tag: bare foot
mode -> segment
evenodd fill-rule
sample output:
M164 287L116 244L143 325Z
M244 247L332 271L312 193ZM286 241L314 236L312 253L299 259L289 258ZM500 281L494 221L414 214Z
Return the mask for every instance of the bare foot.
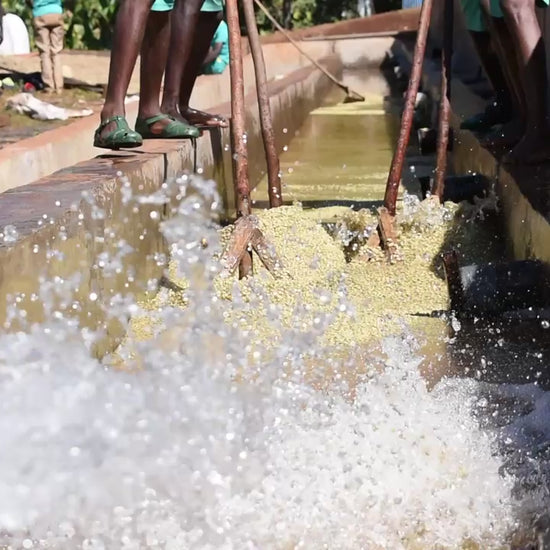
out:
M166 106L161 104L160 108L162 113L166 114L183 123L187 124L191 124L180 112L176 106Z
M503 126L484 137L481 141L481 146L492 148L512 148L521 140L524 132L524 125L522 120L518 118L516 118L503 125Z
M198 127L192 122L182 115L178 109L173 107L167 108L160 106L163 113L184 124L195 127L201 133L198 135L203 136L202 128Z
M227 128L229 125L227 120L220 115L212 114L188 107L184 108L180 108L181 115L191 124L197 127L206 129L219 127L222 128Z
M501 160L505 163L512 164L535 164L550 161L550 131L532 130L527 132L517 145Z

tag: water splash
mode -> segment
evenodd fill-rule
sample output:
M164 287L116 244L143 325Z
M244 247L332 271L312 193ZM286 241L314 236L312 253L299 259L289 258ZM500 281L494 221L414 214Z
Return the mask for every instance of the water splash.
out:
M178 215L162 225L182 275L188 281L186 310L166 306L157 312L165 328L150 341L136 344L143 361L139 370L131 372L108 368L90 357L88 340L75 323L61 317L22 333L0 336L0 429L4 439L0 451L0 542L15 548L111 549L179 549L310 548L372 549L459 548L465 544L486 550L503 546L517 525L521 501L514 496L515 477L504 468L507 458L499 449L500 432L479 424L479 382L445 381L430 392L418 371L421 361L415 341L407 335L385 341L382 356L365 366L357 349L335 360L333 350L322 346L323 321L305 331L280 325L275 311L268 321L282 334L281 345L271 349L251 348L249 335L225 320L228 308L247 307L236 292L234 304L218 299L211 285L220 268L216 259L220 249L216 217L219 201L214 184L190 178L178 184L181 197ZM330 367L335 383L322 391L309 382L307 372ZM345 375L360 366L367 373L352 386ZM297 328L302 315L311 314L295 309Z

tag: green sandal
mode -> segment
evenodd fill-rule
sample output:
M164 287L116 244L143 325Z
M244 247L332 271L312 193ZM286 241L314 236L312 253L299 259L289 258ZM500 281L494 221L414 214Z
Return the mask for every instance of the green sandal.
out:
M160 114L146 119L136 119L136 131L140 133L144 139L177 139L196 138L200 136L200 130L193 126L182 122L169 115L164 114ZM171 122L164 127L161 132L157 133L151 131L151 126L157 122L168 118Z
M118 150L122 148L132 148L141 146L143 143L142 136L138 133L130 129L126 120L123 116L117 115L107 119L100 124L94 135L94 146L105 149ZM116 125L116 129L102 136L101 133L107 125L114 122Z

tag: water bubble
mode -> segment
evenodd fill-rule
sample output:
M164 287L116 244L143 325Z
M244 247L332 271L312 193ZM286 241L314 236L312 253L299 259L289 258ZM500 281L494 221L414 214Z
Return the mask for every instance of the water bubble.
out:
M106 550L106 548L104 544L101 540L94 538L90 539L85 539L82 544L82 550Z
M17 241L18 237L18 233L16 227L13 225L5 225L3 231L3 242L6 243L12 243Z
M452 315L451 318L451 324L452 328L455 332L459 332L460 331L462 326L460 322L456 317L457 316Z

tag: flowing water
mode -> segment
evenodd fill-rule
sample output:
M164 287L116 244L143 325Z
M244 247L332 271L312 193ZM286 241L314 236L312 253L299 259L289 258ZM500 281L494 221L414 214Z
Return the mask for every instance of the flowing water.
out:
M387 81L377 72L369 73L350 71L345 73L345 81L354 89L361 90L367 101L359 103L339 104L334 100L342 94L330 94L322 106L312 112L295 136L288 135L281 158L281 168L285 200L299 201L306 205L363 202L379 200L384 193L388 167L391 161L398 122L397 118L384 110L383 98L389 91ZM253 194L255 200L265 200L267 196L267 182L263 180Z
M282 302L255 286L260 298L252 300L237 283L230 288L230 299L222 298L216 286L220 271L219 199L214 182L182 177L166 187L176 187L182 199L175 216L161 225L179 277L186 281L184 305L160 300L154 308L156 327L151 338L133 343L140 362L129 361L117 369L90 356L95 334L80 330L76 322L55 312L61 285L44 285L41 297L51 320L20 333L0 335L0 434L0 541L6 548L105 549L293 549L504 549L543 537L550 494L548 489L549 395L537 381L541 358L514 348L532 368L534 378L521 385L483 379L490 366L478 363L475 354L468 354L472 376L446 376L442 371L428 383L422 373L433 359L405 320L372 351L362 345L325 338L336 316L349 315L350 328L354 318L351 286L344 276L345 262L331 263L320 257L305 264L311 282L301 287L289 318ZM454 336L450 339L441 320L440 348L466 349L469 343L459 339L466 329L453 319ZM141 311L137 303L121 300L110 312L126 323ZM262 329L243 322L263 309ZM495 335L495 346L506 351L509 342ZM323 385L312 381L311 372L325 373ZM544 334L550 325L543 320L532 335ZM452 372L452 352L447 356L447 372ZM298 239L287 226L288 243ZM515 360L507 354L510 370Z

